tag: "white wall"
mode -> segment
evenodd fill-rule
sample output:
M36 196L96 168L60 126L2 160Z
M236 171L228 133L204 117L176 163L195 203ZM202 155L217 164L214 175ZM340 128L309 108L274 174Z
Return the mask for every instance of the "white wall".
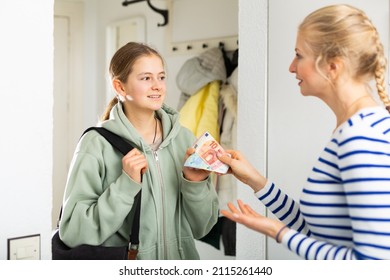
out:
M267 149L266 143L267 99L267 56L268 16L267 11L268 1L264 0L239 0L239 50L238 103L237 148L245 154L250 162L260 170L266 171ZM265 237L238 224L237 229L237 259L265 259ZM256 200L250 188L239 183L237 190L237 197L249 204L260 213L264 214L266 209Z
M2 123L2 131L0 139L0 180L1 184L0 207L0 259L7 259L7 239L21 236L41 234L41 259L51 259L50 243L51 233L51 197L52 145L52 122L53 44L53 4L54 0L40 1L39 6L36 1L24 0L17 1L9 0L2 0L0 6L0 32L1 36L0 59L0 91Z

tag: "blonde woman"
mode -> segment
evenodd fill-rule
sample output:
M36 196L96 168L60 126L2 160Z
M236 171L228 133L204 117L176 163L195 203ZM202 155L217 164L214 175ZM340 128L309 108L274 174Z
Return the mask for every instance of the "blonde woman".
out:
M221 160L230 165L230 172L253 189L257 198L271 211L275 214L278 220L271 219L258 214L242 201L238 201L238 208L229 202L229 209L221 212L228 218L275 239L290 250L305 259L390 259L390 114L390 103L385 90L385 82L386 60L382 43L375 27L363 11L348 5L332 5L317 10L307 16L299 26L295 49L296 55L288 69L296 76L302 95L319 97L334 112L337 122L329 141L314 166L303 189L299 203L294 201L284 193L270 180L261 175L238 151L228 151L232 157L222 155ZM375 80L377 92L383 104L377 104L372 96L368 85L371 80Z

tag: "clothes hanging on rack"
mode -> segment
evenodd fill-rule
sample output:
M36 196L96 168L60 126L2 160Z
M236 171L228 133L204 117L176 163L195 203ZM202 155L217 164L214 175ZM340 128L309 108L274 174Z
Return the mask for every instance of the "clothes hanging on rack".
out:
M219 92L221 83L226 80L226 71L222 51L218 48L214 48L204 52L198 57L192 58L185 62L179 72L176 80L179 88L182 92L179 103L180 119L181 124L189 129L198 137L206 131L207 131L219 142L219 124L218 120L219 100Z
M231 58L229 56L226 50L225 49L223 43L220 47L221 50L223 55L226 72L226 77L228 78L236 68L238 65L238 49L234 51Z
M223 116L221 124L220 143L224 149L237 149L237 99L238 67L233 72L231 76L227 79L227 83L223 84L220 91L220 103L222 108ZM220 209L224 209L228 210L227 203L236 200L236 186L237 182L234 176L220 176L217 185L217 189L220 205Z
M181 125L191 130L196 136L196 137L200 137L203 133L207 131L213 136L215 140L219 142L219 138L218 111L220 81L213 81L208 84L202 88L195 94L189 98L183 106L180 111L180 121Z
M196 136L200 136L205 130L209 131L222 147L231 149L236 147L236 128L237 106L238 50L228 54L222 47L207 50L198 57L192 58L185 62L180 70L176 79L177 85L181 92L181 96L178 106L182 125L189 128ZM235 256L236 240L236 223L228 221L221 216L217 223L207 235L199 240L209 244L219 250L221 238L224 246L224 251L225 255ZM228 202L236 200L236 182L234 176L219 176L215 182L220 203L220 209L225 209Z
M220 143L224 149L237 149L237 118L238 68L235 68L225 84L221 85L220 96L221 112L222 118L221 122ZM219 209L227 209L227 202L237 201L237 179L233 176L219 176L217 183L217 191L219 203ZM236 248L236 223L226 219L217 221L222 223L221 228L221 232L225 255L235 256Z
M179 71L176 78L176 83L181 93L179 103L177 108L179 111L189 98L209 83L213 81L217 81L224 82L226 79L226 70L222 51L218 48L212 48L195 57L191 58L185 62Z

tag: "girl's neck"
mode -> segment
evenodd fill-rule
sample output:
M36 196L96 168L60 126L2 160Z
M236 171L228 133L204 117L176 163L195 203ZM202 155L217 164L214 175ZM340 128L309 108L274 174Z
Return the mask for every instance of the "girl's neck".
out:
M160 123L154 111L145 111L135 110L124 105L124 112L127 118L133 126L142 137L146 143L151 144L155 141L157 137L161 135Z

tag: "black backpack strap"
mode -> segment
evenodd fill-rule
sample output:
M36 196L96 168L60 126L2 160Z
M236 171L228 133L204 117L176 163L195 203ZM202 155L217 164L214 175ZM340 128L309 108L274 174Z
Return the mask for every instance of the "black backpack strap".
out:
M101 134L109 143L124 155L125 155L134 148L131 144L118 135L105 128L101 127L90 127L84 131L81 137L86 133L91 130L95 130ZM141 175L141 183L142 181L142 173Z
M130 245L138 245L139 243L139 232L140 214L141 196L141 191L140 191L135 198L137 205L135 211L133 223L132 228L132 232L130 236Z
M134 148L130 143L125 140L120 136L102 127L90 127L84 131L81 137L87 132L92 130L96 130L100 134L114 147L124 155L125 155ZM132 229L132 233L130 237L130 244L139 244L139 221L140 217L141 195L140 191L135 198L136 204L135 215L133 221ZM62 213L62 208L61 206L59 218L57 223L57 227L59 227L59 223ZM142 175L141 178L142 181Z
M126 155L133 147L131 144L118 135L102 127L90 127L84 131L82 135L83 135L89 131L94 130L95 130L101 134L109 143L124 155Z

